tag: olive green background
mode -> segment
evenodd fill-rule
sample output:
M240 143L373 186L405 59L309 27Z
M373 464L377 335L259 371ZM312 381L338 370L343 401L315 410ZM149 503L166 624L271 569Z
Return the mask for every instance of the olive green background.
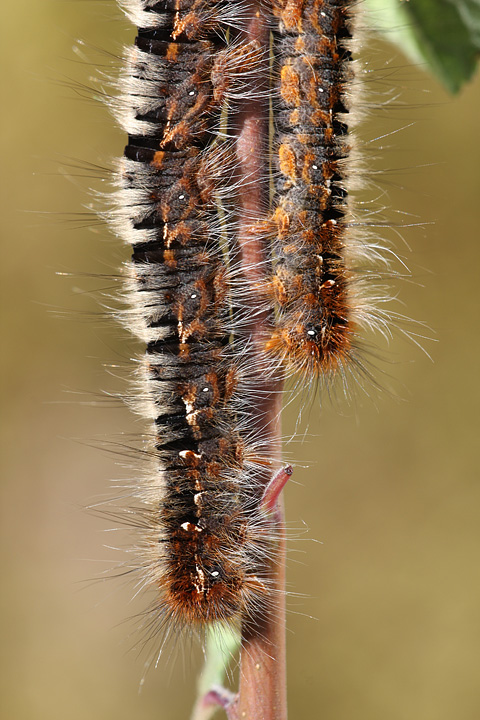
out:
M380 229L410 266L414 281L400 284L401 312L428 323L436 340L423 342L434 362L397 334L389 349L381 348L379 383L396 387L396 397L371 389L372 400L359 390L355 403L305 403L297 439L286 448L298 467L285 495L290 533L288 647L290 717L331 720L475 720L480 717L479 658L480 626L478 427L480 393L478 277L479 257L480 77L453 100L434 81L376 42L367 81L374 103L361 131L378 188L369 193L391 208L388 221L424 225L400 231ZM105 165L123 150L124 138L103 107L88 99L89 76L110 66L121 45L135 36L111 2L28 0L2 6L1 40L2 68L2 263L2 472L1 716L13 720L186 720L193 698L197 656L188 644L149 673L139 694L145 655L138 651L137 621L122 622L144 608L145 597L131 603L133 587L124 581L90 582L124 556L106 546L126 545L129 540L104 530L117 524L83 509L117 493L110 479L131 477L134 463L117 450L142 428L126 409L101 393L122 387L115 375L133 354L133 342L112 322L104 322L94 289L110 291L113 282L81 276L115 270L128 253L88 211L88 186L102 187L86 163ZM285 415L285 434L294 435L300 400ZM78 37L90 43L83 59L71 49ZM398 93L396 102L376 107Z

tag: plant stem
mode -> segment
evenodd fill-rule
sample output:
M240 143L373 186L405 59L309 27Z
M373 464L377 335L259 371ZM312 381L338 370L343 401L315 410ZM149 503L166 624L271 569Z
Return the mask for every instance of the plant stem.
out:
M279 536L278 554L272 576L272 601L268 614L254 627L249 626L242 636L242 642L239 692L231 712L229 712L229 720L287 720L286 689L286 646L285 623L285 538L283 518L283 508L279 505L276 512L276 519Z
M264 287L268 271L268 238L266 233L255 231L255 221L261 218L268 206L268 157L269 105L262 92L263 84L268 88L268 61L269 33L268 20L260 0L255 0L251 7L251 17L244 31L240 33L241 40L257 42L263 50L264 66L257 78L250 97L241 102L235 117L236 150L239 169L238 226L238 248L239 262L246 291L244 302L250 311L245 333L250 351L250 367L255 375L256 405L252 412L252 422L263 440L273 461L281 463L281 432L280 421L282 380L269 377L265 363L265 338L271 327L271 314L269 310L258 312L260 289ZM267 613L254 624L243 625L239 692L234 702L228 709L229 720L286 720L285 558L285 539L282 503L278 503L273 513L279 538L275 563L271 570L271 604ZM266 485L271 479L271 469L262 480Z

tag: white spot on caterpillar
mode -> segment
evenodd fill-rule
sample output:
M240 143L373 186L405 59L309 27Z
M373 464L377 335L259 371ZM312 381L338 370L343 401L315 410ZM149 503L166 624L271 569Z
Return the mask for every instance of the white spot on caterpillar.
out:
M202 455L190 450L183 450L178 452L179 456L183 459L187 459L190 457L192 457L198 460L201 459Z
M205 574L200 566L196 563L196 573L198 582L194 582L194 586L196 589L198 594L203 594L205 590Z
M184 402L186 410L187 416L196 414L195 413L194 404L191 402L185 399L184 398Z
M186 522L181 525L182 529L188 532L195 532L199 533L202 532L202 528L194 524L189 522Z
M199 506L201 503L201 496L205 493L201 492L197 492L194 496L194 501L195 505Z

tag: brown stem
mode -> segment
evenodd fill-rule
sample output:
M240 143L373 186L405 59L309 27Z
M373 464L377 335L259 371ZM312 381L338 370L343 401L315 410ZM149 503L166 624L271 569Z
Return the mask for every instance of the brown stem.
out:
M258 312L260 289L264 286L268 271L268 251L266 234L255 229L255 221L260 219L268 207L268 147L269 109L267 99L260 97L263 83L268 87L268 59L269 37L268 21L263 13L261 0L253 0L251 20L240 35L242 40L258 43L264 52L264 72L259 74L250 99L242 100L235 118L236 150L239 170L240 190L238 200L238 258L245 290L242 302L250 311L244 337L248 340L250 366L255 374L256 403L252 413L252 422L265 442L265 447L272 461L281 462L280 418L282 381L268 376L265 364L265 339L271 327L271 314L268 309ZM285 562L285 542L283 510L278 503L274 513L279 538L275 565L271 572L271 607L255 624L250 623L243 627L239 692L234 702L228 709L229 720L286 720ZM262 479L266 486L271 480L271 470Z
M250 626L243 634L242 641L239 694L228 715L230 720L287 720L286 687L286 646L285 623L285 537L283 519L283 507L277 506L277 525L280 539L275 567L272 573L272 603L268 613L255 627Z
M256 0L252 5L252 17L245 30L238 34L242 41L256 44L263 50L263 63L251 88L252 96L239 103L236 109L234 127L238 171L237 178L239 186L237 206L238 218L235 258L239 265L243 283L242 307L248 316L240 334L240 341L247 341L255 403L252 419L262 438L266 438L266 447L272 459L280 461L280 424L278 419L281 408L281 392L283 384L280 379L269 376L265 355L265 341L272 329L272 311L268 308L260 309L263 303L262 294L269 276L269 251L267 234L261 223L268 209L268 160L269 106L267 97L269 65L268 55L269 45L268 19L262 14L262 0ZM267 472L263 480L266 485L272 477Z
M286 720L285 553L285 537L282 500L278 496L291 474L290 466L272 474L281 463L281 436L280 415L282 399L283 380L269 371L269 362L265 355L265 343L272 329L272 312L261 296L270 276L268 235L261 223L268 210L269 170L268 163L269 131L269 27L263 0L252 0L250 20L243 31L237 33L236 40L262 49L263 65L252 84L250 97L236 104L231 130L236 138L237 180L239 189L236 197L237 231L234 246L230 248L233 266L240 272L242 283L241 313L242 321L236 340L244 353L249 367L249 385L252 396L250 415L252 430L261 439L262 457L267 456L269 462L264 462L265 470L258 479L264 488L259 493L258 501L265 511L272 514L276 544L275 560L269 572L269 606L267 611L253 621L249 619L242 628L239 693L232 697L222 689L213 688L199 701L194 718L209 717L209 709L216 705L224 708L230 720Z

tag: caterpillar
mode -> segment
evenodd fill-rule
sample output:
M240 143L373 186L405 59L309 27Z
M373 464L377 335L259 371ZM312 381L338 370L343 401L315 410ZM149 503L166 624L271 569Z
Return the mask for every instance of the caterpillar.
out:
M262 403L262 378L269 378L277 394L286 371L293 370L309 380L345 373L347 365L364 371L358 356L359 325L385 330L387 317L364 292L361 268L365 258L376 260L382 251L353 238L349 191L353 143L349 127L350 88L354 80L352 50L355 11L354 0L274 0L272 7L211 0L118 0L138 31L134 47L128 48L113 112L129 137L123 158L118 162L115 207L110 218L116 233L132 247L132 258L125 268L126 325L147 345L139 364L138 411L154 423L147 453L154 459L151 473L140 485L142 541L139 553L145 584L158 590L151 616L156 624L201 627L216 621L246 622L265 613L271 601L271 570L277 539L272 511L289 469L272 476L271 446L261 427L270 421ZM259 164L267 168L272 148L274 189L271 206L259 217L242 205L239 186L248 182L238 157L254 150L242 146L235 106L247 98L260 102L274 135L258 148ZM239 255L249 256L248 240L263 239L265 253L252 253L259 308L244 294L247 284ZM248 36L245 27L263 12L274 43ZM263 331L253 337L255 313L262 315ZM268 185L267 169L261 181Z
M358 327L383 327L384 319L371 299L376 293L371 289L365 293L361 266L369 252L368 247L358 240L358 224L353 233L349 193L350 173L354 151L353 140L349 132L351 91L355 78L352 59L352 49L356 3L350 0L281 0L274 3L274 53L276 62L274 159L276 172L273 205L268 223L273 235L272 252L274 266L270 292L277 310L276 326L267 342L267 350L294 372L309 380L313 378L324 380L339 373L343 378L348 367L361 368L358 352Z
M231 139L221 137L220 129L226 105L243 93L242 84L258 63L258 48L252 43L227 42L227 32L242 22L242 5L194 0L122 0L121 5L139 30L133 47L126 49L126 61L114 110L118 120L129 136L122 160L118 161L116 203L111 220L118 235L132 247L132 257L125 270L127 309L124 322L146 345L145 355L139 359L140 387L137 404L139 411L154 422L148 453L153 459L153 470L137 492L142 505L138 513L143 535L139 551L144 583L158 590L151 617L155 625L201 627L210 622L252 618L269 604L269 561L276 536L269 512L271 498L262 506L265 481L271 470L259 437L249 430L248 418L255 400L248 381L248 363L234 338L232 264L224 257L224 235L232 232L228 215L236 164Z

